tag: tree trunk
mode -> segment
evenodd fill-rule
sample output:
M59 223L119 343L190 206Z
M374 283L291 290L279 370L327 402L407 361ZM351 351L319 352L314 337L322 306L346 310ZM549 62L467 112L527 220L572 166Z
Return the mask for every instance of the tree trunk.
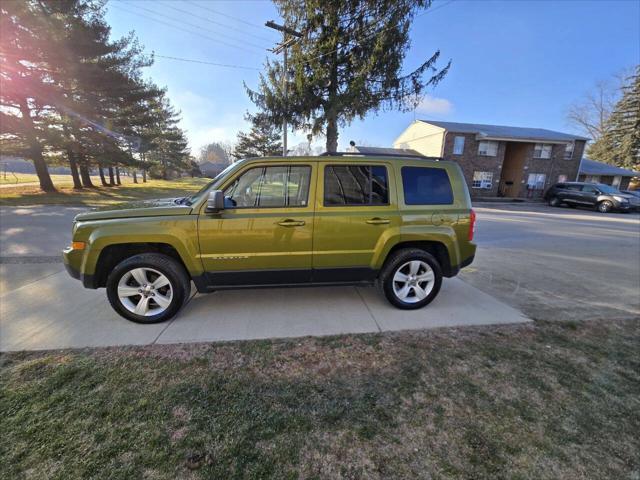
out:
M137 178L136 170L134 170L133 169L132 174L133 183L136 184L138 183Z
M71 148L67 148L67 153L71 174L73 181L74 189L78 190L83 188L78 169L78 165L76 159L75 153L73 152Z
M79 167L80 175L82 183L85 188L93 188L95 187L92 182L90 175L89 168L87 163L86 158L85 159L81 153L78 159L79 163Z
M327 118L326 139L326 151L332 153L337 152L338 144L338 136L337 119L333 116Z
M108 168L109 180L109 185L111 186L115 186L115 184L114 171L112 166L109 166Z
M143 162L142 167L143 183L146 183L147 181L146 161L145 155L144 153L141 154L142 162Z
M20 109L25 127L27 140L29 147L29 158L33 161L37 176L38 176L40 187L44 192L55 192L56 190L49 173L47 165L42 154L42 147L35 134L35 131L29 108L25 99L20 101Z
M107 187L111 186L107 183L107 182L104 175L103 168L101 164L99 164L98 167L99 174L102 186Z
M117 165L115 168L115 173L116 183L117 185L121 185L120 173L119 168Z

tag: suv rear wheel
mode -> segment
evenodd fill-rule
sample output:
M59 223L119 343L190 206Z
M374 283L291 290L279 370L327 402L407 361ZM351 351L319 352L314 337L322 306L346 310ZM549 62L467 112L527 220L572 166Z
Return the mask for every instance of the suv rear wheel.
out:
M431 254L419 249L406 249L395 252L391 255L384 266L380 275L380 286L384 294L390 303L400 309L416 309L426 306L436 297L440 289L442 281L442 272L439 263Z
M160 254L151 253L136 255L128 258L119 263L108 276L107 283L107 295L110 303L116 312L125 318L134 322L148 324L161 322L169 319L177 313L188 297L190 290L190 284L189 277L180 263L168 256Z

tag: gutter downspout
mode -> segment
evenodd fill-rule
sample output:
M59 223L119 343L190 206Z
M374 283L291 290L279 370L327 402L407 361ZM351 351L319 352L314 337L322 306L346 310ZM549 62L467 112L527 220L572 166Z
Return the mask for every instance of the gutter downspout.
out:
M584 157L584 155L582 155L579 163L579 167L576 176L575 180L576 182L579 181L579 177L582 164Z

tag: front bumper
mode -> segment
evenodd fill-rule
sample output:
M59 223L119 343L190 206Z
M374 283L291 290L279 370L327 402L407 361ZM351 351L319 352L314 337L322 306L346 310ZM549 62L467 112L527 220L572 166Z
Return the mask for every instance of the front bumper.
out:
M80 280L85 288L96 289L95 280L94 275L88 274L84 274L77 268L74 265L81 262L79 255L81 258L81 252L74 250L70 247L66 247L63 251L62 255L65 268L70 276L75 279Z

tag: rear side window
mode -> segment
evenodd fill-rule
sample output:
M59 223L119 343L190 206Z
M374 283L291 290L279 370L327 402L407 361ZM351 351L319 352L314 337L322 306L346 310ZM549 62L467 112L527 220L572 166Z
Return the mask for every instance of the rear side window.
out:
M324 206L388 205L389 201L387 168L383 166L351 165L327 165L324 170Z
M439 168L417 167L403 167L401 171L403 184L405 203L407 205L447 205L453 203L453 194L449 177L446 170Z

